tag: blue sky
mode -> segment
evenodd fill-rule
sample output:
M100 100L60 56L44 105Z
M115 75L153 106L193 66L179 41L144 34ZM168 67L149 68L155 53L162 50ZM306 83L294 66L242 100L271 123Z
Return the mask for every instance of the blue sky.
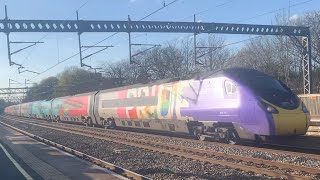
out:
M165 21L193 21L193 14L197 14L197 20L204 22L245 23L258 24L274 24L276 13L288 13L289 5L300 4L290 8L290 17L294 18L310 11L319 11L320 4L320 0L209 0L178 0L178 1L144 20ZM79 9L80 18L87 20L126 20L128 15L134 20L138 20L157 9L163 5L163 0L0 0L0 18L4 18L4 6L7 5L10 19L76 19L75 10ZM13 56L13 61L22 64L30 70L38 72L41 72L60 61L78 52L77 34L73 33L11 33L11 41L37 41L44 36L44 44L40 44L23 52ZM79 66L79 57L77 56L34 78L35 74L29 73L18 74L17 67L13 66L9 67L7 53L6 39L5 34L0 34L0 88L8 87L8 79L10 78L20 82L31 78L33 82L37 82L46 77L57 74L66 68L73 65ZM100 45L113 45L116 46L87 60L85 63L96 67L106 62L115 62L128 57L128 38L126 33L120 33ZM187 36L188 34L135 33L132 36L142 35L133 39L133 43L144 43L165 44ZM83 45L91 45L113 33L86 33L82 35ZM243 35L231 35L225 36L227 44L240 40L249 38L249 36ZM13 51L21 47L15 45L11 47ZM234 48L240 47L244 44L236 44ZM173 0L165 0L167 4ZM266 15L258 16L266 13Z

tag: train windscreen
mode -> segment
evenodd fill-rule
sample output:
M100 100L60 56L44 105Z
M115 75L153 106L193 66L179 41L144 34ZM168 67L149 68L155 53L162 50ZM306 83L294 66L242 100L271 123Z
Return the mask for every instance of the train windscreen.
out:
M250 87L256 94L256 95L277 106L286 109L294 109L298 108L299 104L299 100L297 96L283 83L282 82L267 76L256 76L246 79L246 85Z

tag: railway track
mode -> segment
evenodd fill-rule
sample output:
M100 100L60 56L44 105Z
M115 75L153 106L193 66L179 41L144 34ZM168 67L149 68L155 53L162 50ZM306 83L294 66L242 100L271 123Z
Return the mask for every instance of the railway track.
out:
M244 171L254 172L260 174L264 174L273 177L279 177L287 179L307 179L311 177L316 178L320 178L319 172L319 168L316 168L277 162L258 158L224 153L210 150L184 146L152 141L133 137L119 136L120 135L106 133L99 131L95 128L85 128L73 125L68 125L56 123L38 122L30 120L25 120L28 118L8 117L2 117L11 121L13 120L17 122L39 127L45 128L86 136L92 137L112 142L145 149L150 151L154 151L194 160L198 160L203 162L222 165L236 169L240 169ZM292 155L302 157L312 157L320 160L320 156L294 152L289 152L270 149L261 149L253 147L241 146L231 146L234 147L240 147L246 149L267 151L271 153L280 153L288 155ZM218 144L223 147L227 147L227 144ZM183 139L183 141L195 141L188 139Z
M320 137L301 136L297 137L293 140L283 139L277 142L273 143L266 143L258 145L251 143L244 143L240 145L231 145L224 143L216 142L212 142L208 141L204 142L196 140L190 136L174 135L166 133L159 132L145 133L145 131L142 132L137 130L131 131L121 129L121 130L95 128L93 127L71 124L66 123L63 125L74 127L80 127L90 129L94 129L94 131L107 132L119 132L123 131L128 134L146 136L156 138L162 137L165 138L169 138L178 141L188 142L192 143L196 142L200 144L207 144L218 145L224 148L236 147L237 148L244 148L248 150L252 150L267 151L271 153L283 153L283 151L289 151L285 153L289 154L287 155L299 156L303 154L304 157L308 157L312 158L316 157L320 157L320 156L313 156L316 155L320 155ZM49 122L45 120L31 120L32 122L37 123L41 123L60 124L55 122ZM19 117L14 117L24 120L29 121L31 118ZM0 116L0 117L6 117L10 118L11 116ZM312 145L313 148L309 147Z

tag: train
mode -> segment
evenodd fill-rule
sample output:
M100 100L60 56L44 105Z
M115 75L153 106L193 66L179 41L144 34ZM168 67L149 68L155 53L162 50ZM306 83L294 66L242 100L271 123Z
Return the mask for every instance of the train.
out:
M90 126L109 128L141 129L174 133L192 134L201 140L210 139L228 142L233 144L243 140L258 141L265 141L272 138L305 135L310 122L310 115L305 105L284 83L264 73L253 69L243 68L228 68L219 71L202 73L188 79L166 79L147 84L139 84L69 96L14 105L4 109L6 114L47 120L51 121L80 123Z

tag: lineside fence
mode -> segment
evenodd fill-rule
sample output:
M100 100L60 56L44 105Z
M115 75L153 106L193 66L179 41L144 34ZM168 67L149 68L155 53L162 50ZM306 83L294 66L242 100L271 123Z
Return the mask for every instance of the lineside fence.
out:
M311 121L310 126L308 130L307 135L313 135L320 136L320 94L301 94L303 95L298 95L300 98L304 103L308 109L310 113L311 117Z

